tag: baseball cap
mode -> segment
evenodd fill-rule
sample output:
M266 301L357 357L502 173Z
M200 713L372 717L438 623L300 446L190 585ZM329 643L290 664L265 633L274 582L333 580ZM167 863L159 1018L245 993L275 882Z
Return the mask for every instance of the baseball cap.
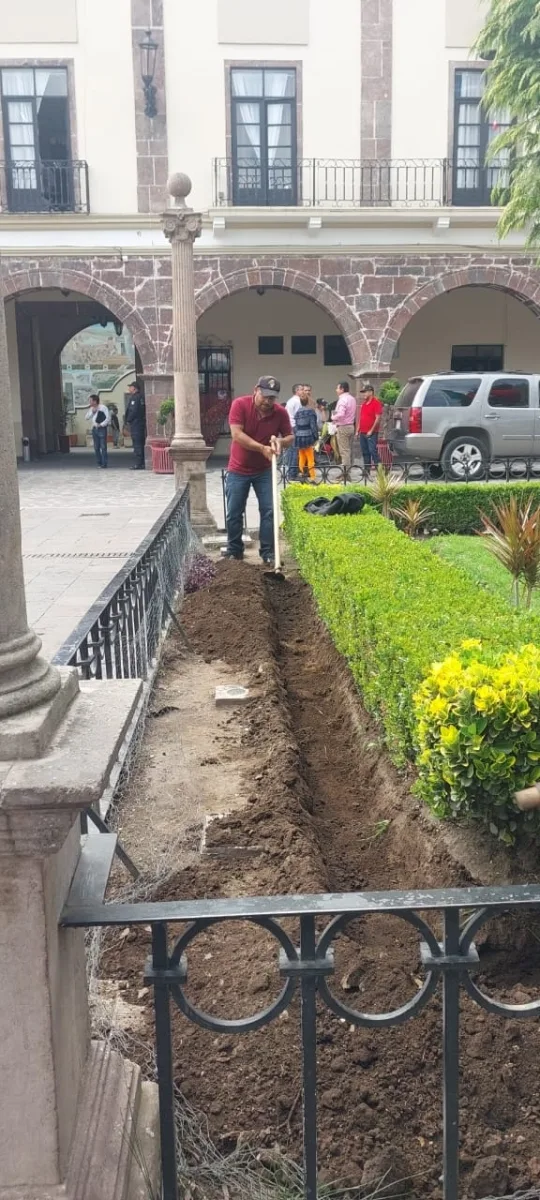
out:
M262 394L267 397L275 397L279 396L280 390L280 382L272 376L263 376L258 379L256 387L261 390Z

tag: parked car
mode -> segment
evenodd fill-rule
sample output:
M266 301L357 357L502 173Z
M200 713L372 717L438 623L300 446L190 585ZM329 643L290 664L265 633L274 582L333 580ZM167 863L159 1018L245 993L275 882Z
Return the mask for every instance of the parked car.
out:
M454 373L418 376L410 379L395 402L391 435L392 448L398 459L405 461L418 460L439 465L449 477L457 480L481 478L488 462L494 458L540 457L540 418L539 395L540 374L501 373L463 374Z

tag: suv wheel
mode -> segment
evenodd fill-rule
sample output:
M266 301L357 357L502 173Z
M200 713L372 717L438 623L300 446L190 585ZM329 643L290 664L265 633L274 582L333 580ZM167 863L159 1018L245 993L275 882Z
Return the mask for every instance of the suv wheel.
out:
M441 459L441 464L445 472L453 481L476 481L484 477L486 462L486 449L484 443L473 436L466 435L452 440L444 448Z

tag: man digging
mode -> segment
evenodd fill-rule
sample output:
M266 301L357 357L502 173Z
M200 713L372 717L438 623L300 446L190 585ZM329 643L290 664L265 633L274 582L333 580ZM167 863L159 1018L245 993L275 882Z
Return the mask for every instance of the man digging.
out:
M228 543L225 557L238 560L242 560L244 550L242 538L244 516L251 486L257 497L260 516L259 553L264 563L273 565L273 512L271 466L272 459L292 444L293 438L289 417L284 407L276 403L280 390L280 383L272 375L258 379L253 395L236 398L231 405L229 420L232 440L226 485Z

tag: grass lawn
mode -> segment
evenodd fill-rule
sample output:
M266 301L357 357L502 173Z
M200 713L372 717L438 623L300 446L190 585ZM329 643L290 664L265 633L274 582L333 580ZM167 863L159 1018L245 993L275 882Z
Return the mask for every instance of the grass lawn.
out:
M511 602L511 576L490 552L480 536L466 536L454 534L432 538L428 543L434 552L453 565L460 568L480 586L491 592L496 594ZM532 610L540 613L540 591L533 594Z

